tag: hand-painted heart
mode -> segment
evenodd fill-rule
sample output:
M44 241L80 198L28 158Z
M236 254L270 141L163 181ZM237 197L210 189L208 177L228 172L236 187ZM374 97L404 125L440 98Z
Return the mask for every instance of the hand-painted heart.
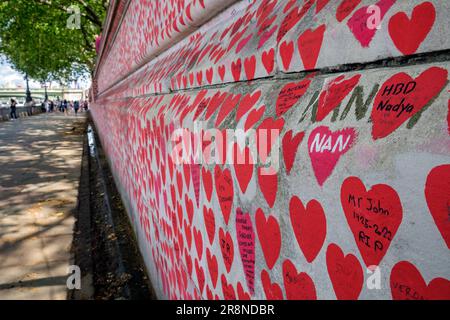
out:
M306 92L309 87L311 80L303 80L299 82L290 83L286 85L281 89L276 102L276 115L279 117L291 109L294 104L298 102L298 101Z
M313 200L309 201L305 209L305 207L301 201L297 196L293 196L290 201L289 207L290 211L290 220L298 243L308 263L311 263L316 258L322 247L325 240L327 227L326 226L326 219L325 214L321 205L317 200Z
M225 300L236 300L236 295L232 284L228 284L226 277L222 273L221 279L222 289L223 295Z
M226 169L222 171L218 165L216 165L214 175L216 192L224 219L226 224L228 224L229 219L233 203L233 198L234 192L233 187L233 183L230 170Z
M256 63L256 58L253 54L253 56L245 58L244 61L244 69L246 77L246 80L253 80L255 75Z
M255 236L251 220L249 213L244 214L239 207L236 212L236 232L239 250L243 267L248 289L253 295L254 289L255 267Z
M345 80L345 76L341 75L330 82L325 86L319 98L317 113L316 117L316 121L321 121L333 110L339 105L342 101L354 88L358 83L360 79L361 75L356 75L350 78Z
M252 158L250 150L247 146L242 152L240 148L236 142L233 147L234 155L233 164L240 189L241 189L242 193L245 193L253 175L254 164L254 160Z
M208 104L207 109L205 116L205 121L209 119L214 113L217 109L224 101L227 96L227 93L225 92L222 93L219 91L214 94L214 95L211 99Z
M269 216L267 220L263 212L259 207L256 212L256 227L259 239L261 246L268 268L272 269L278 259L280 254L281 244L281 234L279 225L277 220L273 216Z
M203 267L200 266L197 259L195 259L195 268L197 277L198 289L202 292L204 288L205 282L205 276Z
M267 271L263 270L261 273L261 280L266 297L267 300L283 300L283 294L280 286L276 283L272 283L269 275Z
M277 35L277 42L279 43L281 39L285 36L287 32L293 28L304 16L313 4L314 2L309 1L305 3L305 4L302 8L296 7L292 8L281 23L280 28Z
M218 275L218 264L216 256L211 254L209 248L207 248L206 253L208 269L210 274L211 282L214 288L216 288L217 281Z
M204 221L209 240L211 244L213 243L215 236L215 219L213 210L211 209L206 208L206 206L203 206L203 213Z
M203 240L201 231L199 230L195 227L193 227L193 233L197 255L200 261L202 259L203 249Z
M237 285L237 290L238 300L251 300L251 297L249 293L245 292L241 283L239 281Z
M394 238L401 223L403 215L403 211L399 196L395 190L389 186L384 184L377 184L367 191L362 181L356 177L349 177L343 183L341 189L341 203L348 223L366 266L378 266L387 252Z
M435 278L427 285L420 272L413 264L407 261L400 261L392 269L390 279L390 286L393 300L450 300L450 281L443 278Z
M237 82L240 80L241 71L242 67L241 60L240 58L231 63L231 70L234 81Z
M223 103L221 108L218 114L216 119L215 126L218 127L223 121L237 105L241 97L241 94L233 95L235 94L229 93L227 97Z
M284 136L282 142L283 156L286 168L286 171L288 175L289 175L294 163L298 148L299 145L302 141L304 137L305 133L303 132L297 133L293 138L292 134L293 136L292 130L289 130Z
M393 76L384 83L376 96L371 116L373 122L372 133L373 139L384 138L393 132L405 122L425 107L434 98L438 95L447 83L448 71L445 69L437 67L431 67L422 73L415 79L411 78L408 74L402 72Z
M363 270L357 258L352 254L344 255L340 247L333 243L328 246L326 254L326 261L328 273L332 282L333 288L338 300L357 300L363 287L364 275Z
M314 129L311 133L308 140L308 151L311 159L311 163L317 180L321 187L326 180L330 176L341 156L347 152L354 144L357 136L356 131L352 128L344 128L334 132L330 131L328 127L322 126Z
M360 43L364 48L369 47L370 44L376 33L378 29L373 27L369 27L368 21L373 13L367 9L370 7L366 6L356 11L350 19L348 20L347 24L349 28L355 37ZM387 12L397 0L379 0L375 5L380 11L380 20L382 20Z
M263 47L266 42L270 39L277 29L278 27L279 26L275 25L270 29L263 32L265 33L262 34L258 43L258 47L257 48L258 50ZM273 16L273 18L276 18L276 16Z
M316 14L317 14L328 4L330 0L315 0L317 1L316 4Z
M278 187L278 176L275 171L270 174L263 166L258 169L258 180L262 193L268 204L271 209L275 203Z
M272 47L270 50L266 51L263 52L261 58L263 65L266 70L268 75L269 75L272 73L274 66L274 50Z
M321 48L326 28L325 24L324 24L314 29L316 30L309 29L303 32L299 37L297 41L299 53L302 59L303 63L304 70L310 70L315 69Z
M427 1L415 7L413 10L411 19L410 20L405 12L400 12L391 17L389 24L389 33L397 49L405 55L410 55L416 53L422 43L427 37L429 33L432 29L436 19L436 11L434 5L430 2ZM406 29L409 32L405 32Z
M225 233L223 229L221 227L219 230L219 235L220 247L223 259L227 272L230 272L233 263L234 255L234 249L233 240L229 232Z
M202 170L202 177L203 185L206 197L209 202L211 201L212 192L213 188L212 180L212 176L211 172L207 169L203 167Z
M251 110L258 100L259 100L261 96L261 92L262 91L258 90L250 94L246 94L242 99L240 102L236 112L236 123L237 121L238 123L242 116L246 114L249 110Z
M449 249L450 249L450 223L449 219L450 197L450 165L441 165L432 169L427 178L425 189L425 194L428 207L433 217L434 221Z
M361 0L343 0L337 9L336 16L336 18L338 22L342 22L361 2Z
M218 72L220 77L222 81L224 81L225 73L225 67L226 66L222 65L218 67Z
M288 71L292 58L294 50L294 43L291 41L287 42L286 41L282 42L280 46L279 51L283 66L285 71Z
M247 131L254 126L254 124L258 122L261 118L263 115L265 111L265 107L264 105L257 109L253 109L249 114L246 119L244 127L244 130Z
M315 286L312 280L307 273L303 272L298 273L296 268L294 264L288 259L283 264L283 270L284 285L286 293L286 298L289 300L315 300L317 299Z

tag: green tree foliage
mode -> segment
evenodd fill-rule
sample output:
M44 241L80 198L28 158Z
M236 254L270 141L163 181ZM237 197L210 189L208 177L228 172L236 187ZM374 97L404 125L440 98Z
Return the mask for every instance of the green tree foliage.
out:
M102 29L102 22L105 16L109 0L1 0L0 5L0 53L6 57L15 69L38 81L58 81L62 82L71 81L88 72L92 73L94 68L96 55L95 48L95 36L100 34ZM78 6L80 15L80 27L68 28L68 22L76 22L74 15L77 11L67 11L72 6Z

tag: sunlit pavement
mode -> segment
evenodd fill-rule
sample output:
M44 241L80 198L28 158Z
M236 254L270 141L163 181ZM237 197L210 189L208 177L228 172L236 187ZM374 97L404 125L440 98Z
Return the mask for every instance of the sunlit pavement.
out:
M80 171L85 115L64 115L58 112L51 114L44 114L7 122L0 122L0 299L66 299L67 291L66 283L68 267L71 263L71 248L74 222L72 211L76 209Z

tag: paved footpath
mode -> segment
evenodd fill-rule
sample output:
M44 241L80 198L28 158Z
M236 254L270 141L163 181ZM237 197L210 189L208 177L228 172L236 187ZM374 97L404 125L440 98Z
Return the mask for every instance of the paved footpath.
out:
M8 122L0 122L0 299L66 299L67 295L66 283L68 267L71 263L71 250L74 222L73 211L76 207L81 164L85 116L65 116L59 113L43 114Z

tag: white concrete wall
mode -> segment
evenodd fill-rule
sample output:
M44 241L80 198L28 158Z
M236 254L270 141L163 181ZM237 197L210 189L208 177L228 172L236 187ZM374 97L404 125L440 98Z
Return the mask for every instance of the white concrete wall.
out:
M361 29L362 34L355 31L355 21L368 21L360 12L375 1L273 1L240 1L203 26L199 30L156 58L112 88L99 92L92 107L94 118L120 190L136 232L150 276L159 297L173 299L251 298L256 299L351 299L450 298L450 232L448 218L450 198L450 109L448 77L449 65L448 3L443 1L404 1L382 0L377 4L385 11L379 30ZM239 146L253 150L255 164L175 163L173 133L180 128L194 132L198 121L203 121L204 129L248 129L247 133L273 128L279 130L279 138L272 147L271 163L276 169L272 175L261 175L264 162L261 145L251 141ZM373 271L378 266L380 288L372 288ZM228 144L228 155L234 144Z

